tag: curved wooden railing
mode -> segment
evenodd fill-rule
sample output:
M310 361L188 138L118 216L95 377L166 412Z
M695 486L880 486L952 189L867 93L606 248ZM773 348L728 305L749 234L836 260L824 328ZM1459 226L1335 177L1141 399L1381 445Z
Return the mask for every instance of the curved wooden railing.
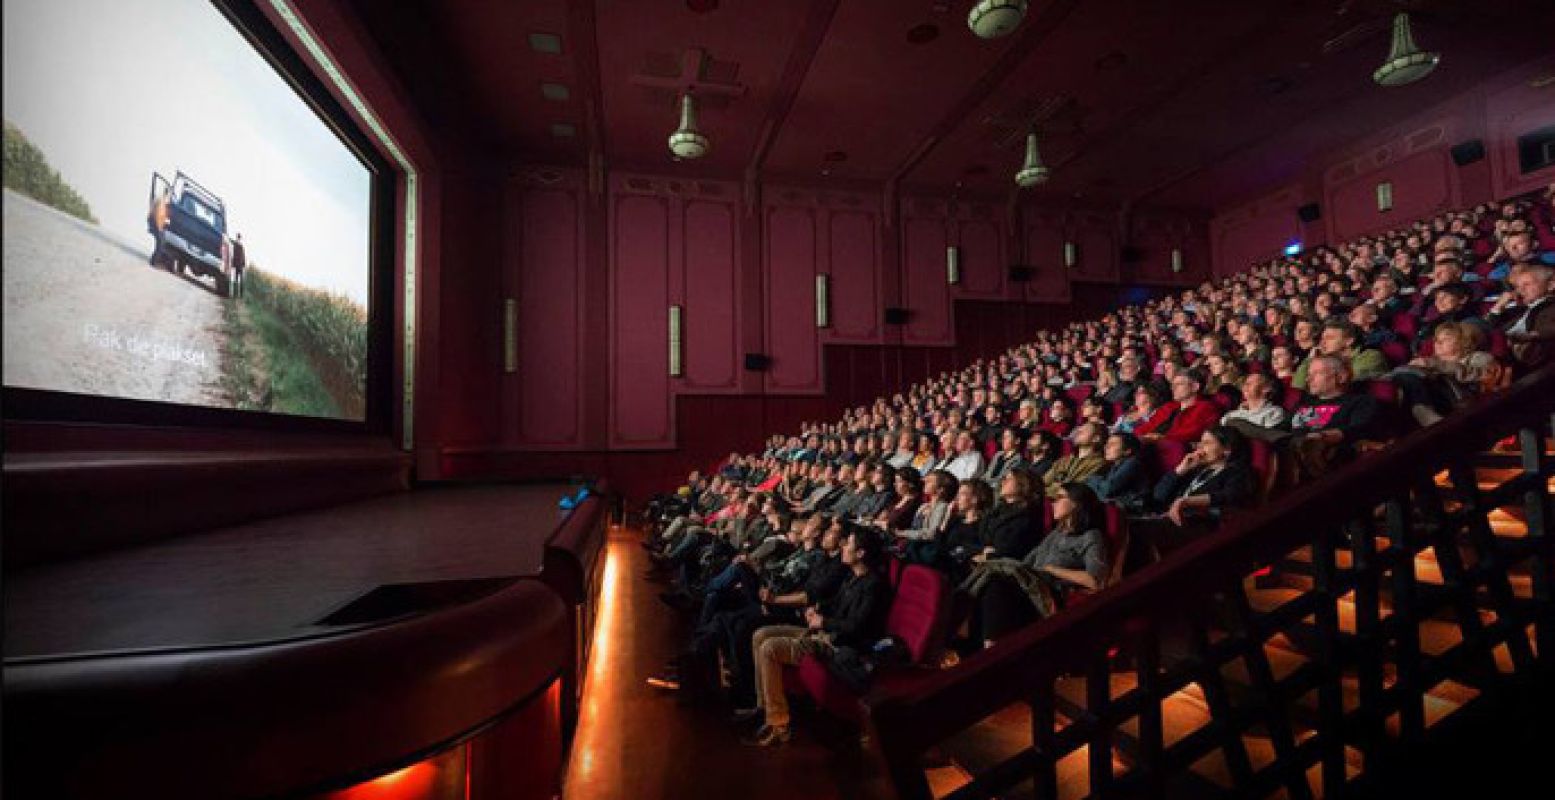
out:
M994 647L898 691L869 697L872 733L898 797L932 797L920 756L1002 710L1027 704L1032 717L1030 745L978 773L952 797L988 797L1033 778L1038 798L1058 796L1059 761L1084 749L1084 784L1090 796L1161 795L1177 787L1194 763L1219 751L1232 794L1259 797L1285 789L1291 797L1336 796L1378 780L1438 729L1424 707L1437 686L1465 687L1463 707L1498 703L1555 676L1555 604L1552 596L1551 460L1544 448L1555 410L1555 368L1546 368L1493 397L1230 522L1081 605L1013 634ZM1274 608L1256 609L1248 598L1254 570L1288 562L1294 552L1310 559L1310 585ZM1192 732L1166 740L1162 703L1195 685L1210 720ZM1421 650L1419 622L1446 613L1462 637L1439 653ZM1490 487L1481 487L1482 454L1515 433L1519 447ZM1265 648L1271 637L1301 641L1302 664L1277 677ZM1274 756L1251 759L1243 736L1254 729L1269 740ZM1506 508L1519 509L1523 535L1500 536L1491 521L1505 529ZM1229 692L1223 670L1239 661L1249 685ZM1416 560L1434 557L1441 580L1417 574ZM1296 714L1297 701L1315 690L1317 703ZM1307 777L1314 764L1321 768L1315 786Z

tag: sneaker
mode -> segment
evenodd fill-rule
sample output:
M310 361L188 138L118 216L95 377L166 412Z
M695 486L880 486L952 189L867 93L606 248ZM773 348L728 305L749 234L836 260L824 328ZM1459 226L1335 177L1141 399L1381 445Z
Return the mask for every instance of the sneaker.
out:
M646 679L647 684L652 687L668 691L678 691L681 687L678 677L666 676L652 676Z
M786 725L778 726L764 725L753 734L742 738L741 742L749 746L762 747L769 747L779 745L790 741L792 734L790 726Z

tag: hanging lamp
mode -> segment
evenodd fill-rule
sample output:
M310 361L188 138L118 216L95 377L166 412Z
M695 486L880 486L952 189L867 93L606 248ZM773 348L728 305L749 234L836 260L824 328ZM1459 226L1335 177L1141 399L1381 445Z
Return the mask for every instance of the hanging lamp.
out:
M1022 21L1027 11L1028 5L1027 0L980 0L969 13L968 20L969 27L979 38L990 39L1002 37L1012 32Z
M1408 13L1401 12L1394 16L1391 47L1388 59L1374 71L1373 78L1378 84L1390 87L1406 85L1423 78L1435 69L1440 59L1440 53L1420 51L1413 39Z
M1042 164L1038 150L1037 136L1035 132L1031 132L1027 135L1025 160L1022 167L1015 175L1015 181L1020 188L1030 188L1045 182L1049 176L1049 169Z
M680 126L668 138L669 149L677 158L690 160L698 158L706 154L710 147L709 139L697 129L696 107L692 96L689 92L682 95L680 107Z

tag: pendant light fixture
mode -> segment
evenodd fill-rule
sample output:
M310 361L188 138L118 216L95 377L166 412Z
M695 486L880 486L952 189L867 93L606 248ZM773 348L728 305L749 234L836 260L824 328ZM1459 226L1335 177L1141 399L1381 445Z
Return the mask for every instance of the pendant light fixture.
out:
M1021 23L1027 11L1028 5L1027 0L980 0L969 13L968 20L969 28L979 37L985 39L995 39L1009 34Z
M687 160L698 158L706 154L710 147L709 139L698 130L695 103L690 92L682 94L680 108L680 127L668 137L669 150L678 158Z
M1049 176L1049 169L1042 164L1038 150L1037 137L1036 132L1030 132L1027 137L1025 159L1023 166L1015 175L1015 181L1020 188L1030 188L1045 182Z
M1390 87L1406 85L1421 79L1434 70L1440 59L1440 53L1421 51L1414 42L1408 14L1401 12L1394 16L1391 47L1388 59L1374 71L1373 78L1378 84Z

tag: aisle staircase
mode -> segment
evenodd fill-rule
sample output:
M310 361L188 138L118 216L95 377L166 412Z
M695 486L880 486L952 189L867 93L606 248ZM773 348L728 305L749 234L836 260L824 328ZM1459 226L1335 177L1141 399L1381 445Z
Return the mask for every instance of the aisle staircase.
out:
M1285 797L1390 796L1399 785L1445 788L1430 776L1472 776L1475 764L1421 757L1447 747L1477 753L1500 732L1536 728L1545 740L1555 739L1555 659L1540 656L1555 650L1555 524L1551 520L1555 369L1522 380L1508 392L1372 455L1324 480L1300 488L1141 572L1090 603L1049 619L942 673L916 691L871 698L874 733L898 797L1266 796ZM925 780L922 754L932 749L962 769L959 781Z

